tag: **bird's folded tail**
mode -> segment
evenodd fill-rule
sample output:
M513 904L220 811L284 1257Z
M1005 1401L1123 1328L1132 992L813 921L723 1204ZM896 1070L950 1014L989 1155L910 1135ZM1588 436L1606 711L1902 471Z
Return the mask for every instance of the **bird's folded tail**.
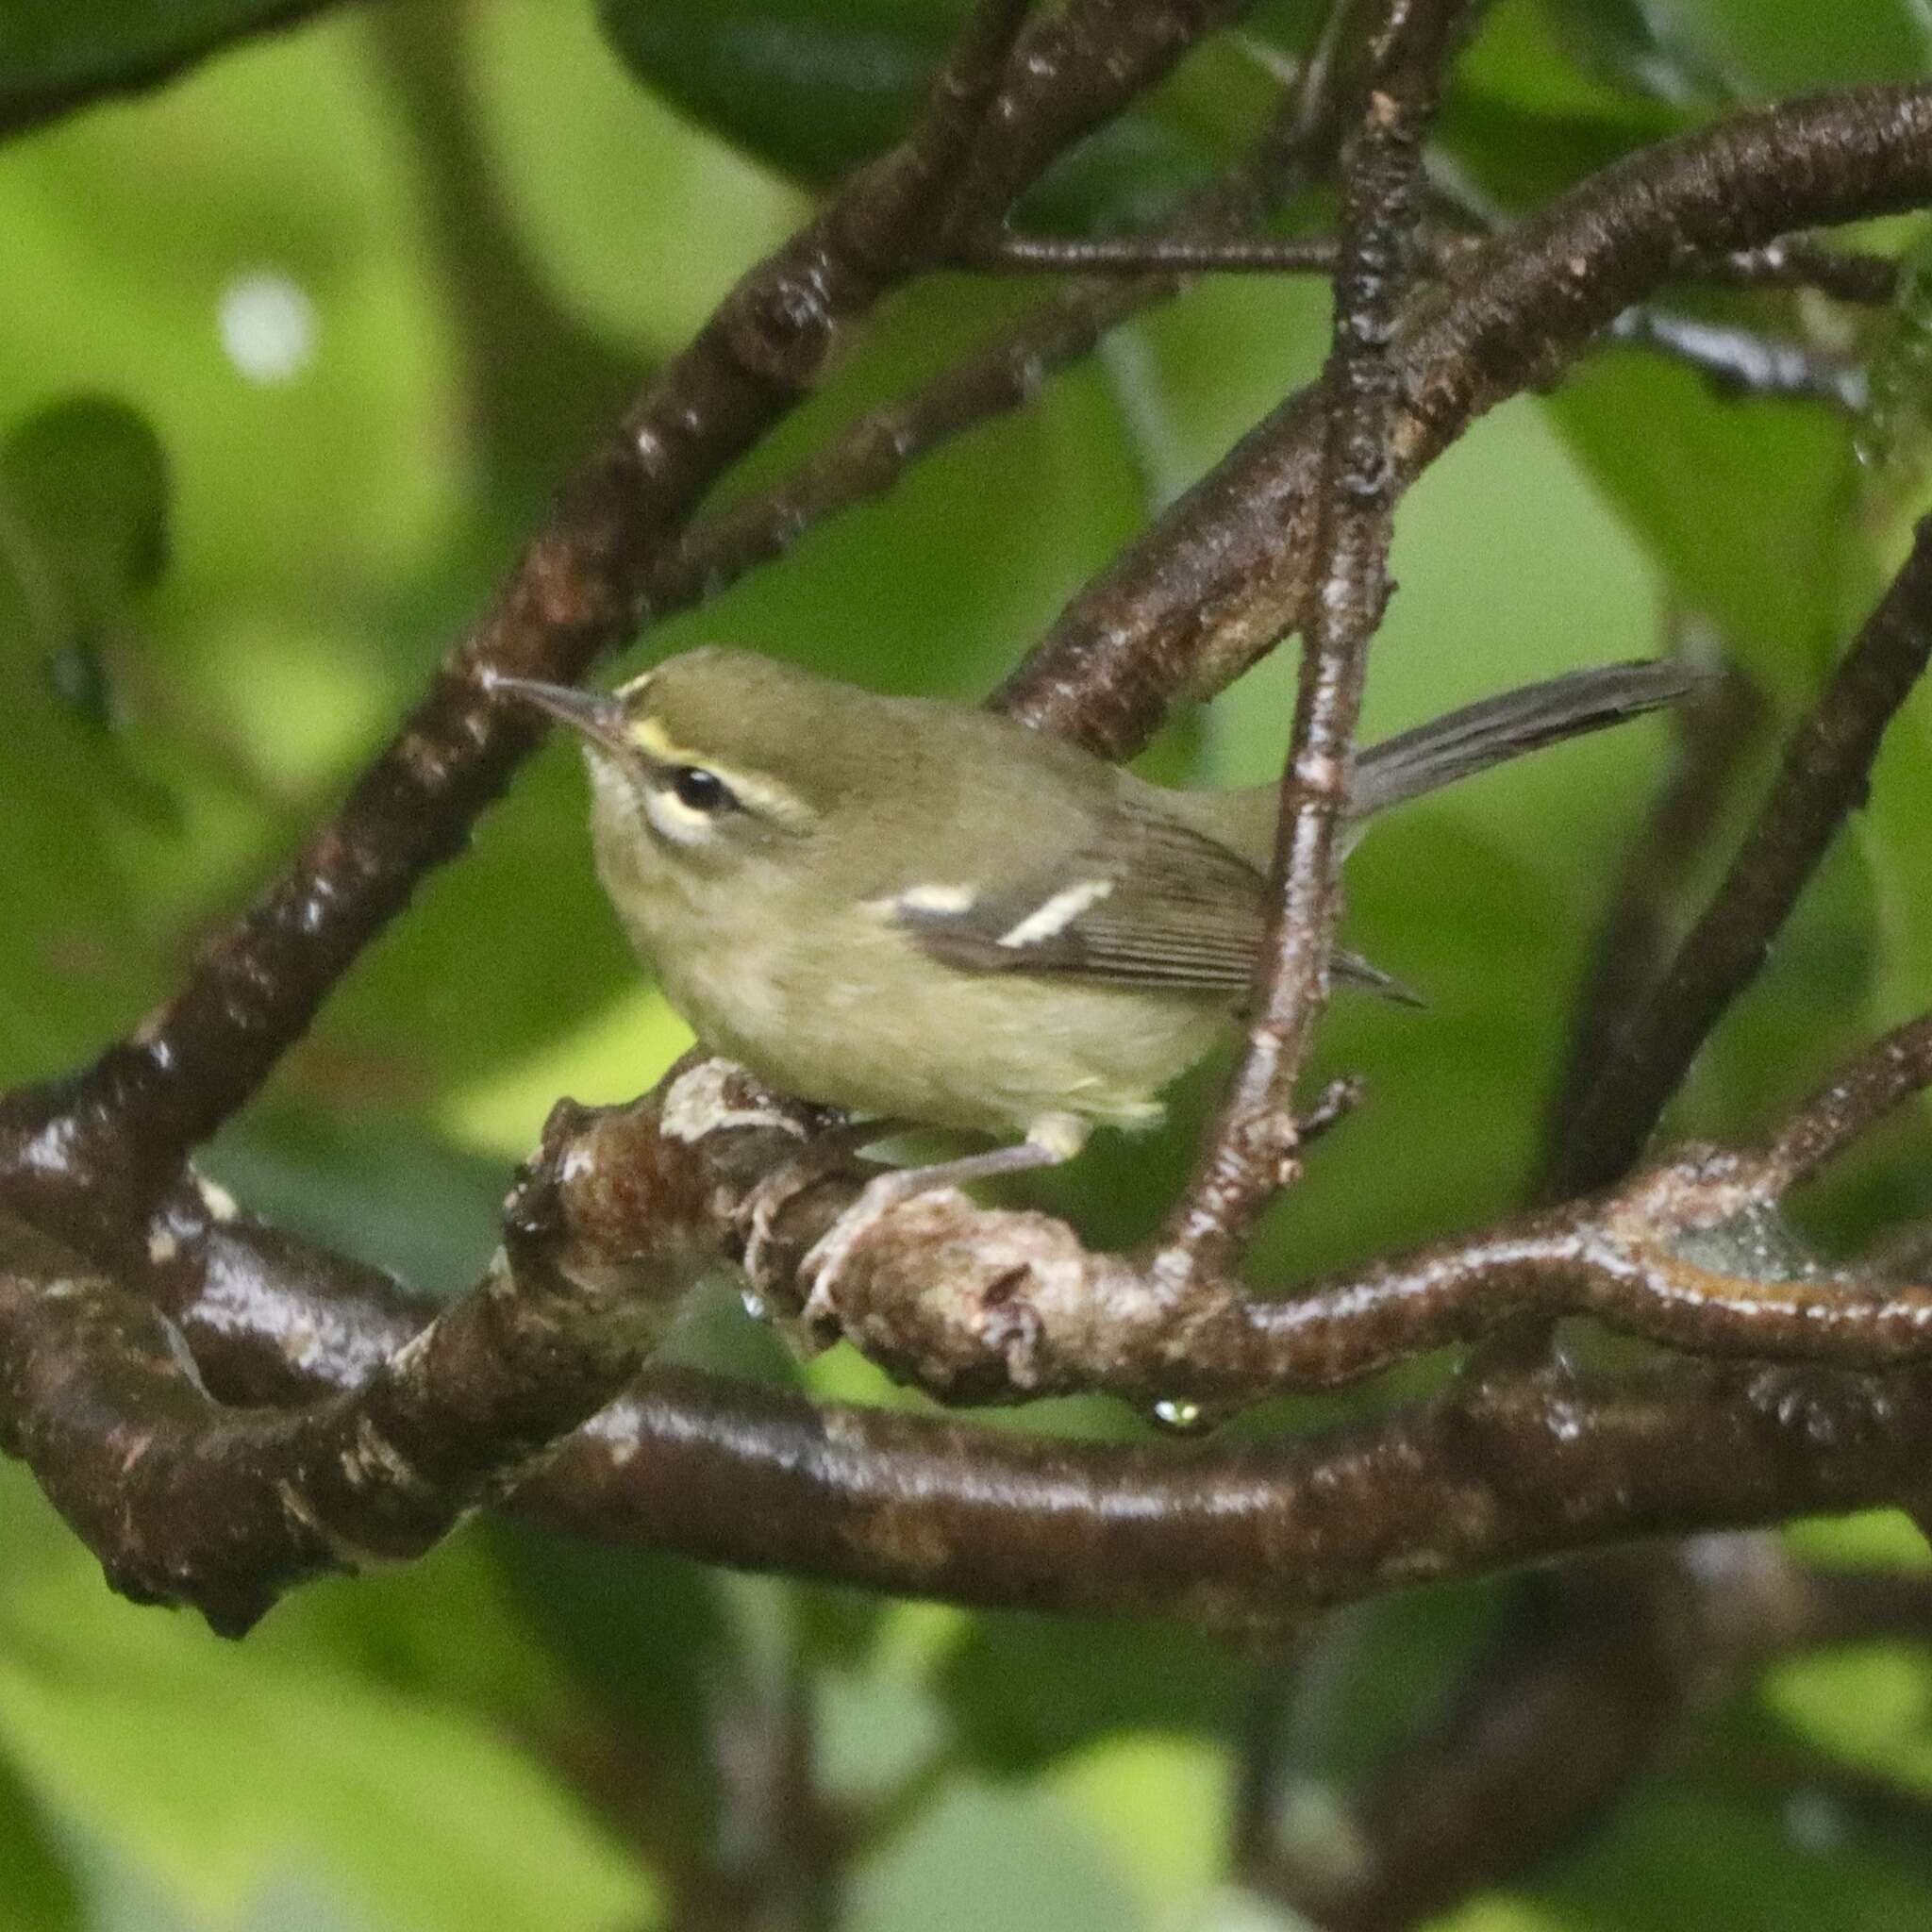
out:
M1366 748L1358 755L1350 816L1358 820L1432 791L1531 751L1661 708L1707 682L1710 674L1676 662L1650 660L1588 669L1487 698Z

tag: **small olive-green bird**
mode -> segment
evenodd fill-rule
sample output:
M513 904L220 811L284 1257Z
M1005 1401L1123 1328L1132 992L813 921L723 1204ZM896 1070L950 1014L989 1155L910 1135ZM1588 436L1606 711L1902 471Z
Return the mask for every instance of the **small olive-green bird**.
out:
M909 1192L1070 1158L1095 1124L1137 1126L1160 1117L1159 1092L1226 1032L1253 981L1265 927L1278 787L1207 791L1166 788L994 714L946 701L880 696L755 654L708 647L675 657L609 694L499 676L494 689L540 707L580 735L591 773L597 868L627 933L701 1042L784 1091L865 1116L1022 1139L993 1152L881 1177L814 1260L821 1286L857 1228ZM1678 665L1641 663L1581 672L1482 702L1363 751L1355 776L1350 832L1373 814L1535 748L1644 713L1681 697L1698 679ZM1386 991L1393 983L1345 956L1337 970Z

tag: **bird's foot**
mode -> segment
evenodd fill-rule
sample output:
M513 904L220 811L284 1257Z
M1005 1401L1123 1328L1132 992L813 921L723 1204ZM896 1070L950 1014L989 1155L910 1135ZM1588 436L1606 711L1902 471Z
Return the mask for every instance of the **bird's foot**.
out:
M855 1248L897 1207L924 1193L1058 1164L1076 1151L1086 1137L1086 1124L1075 1118L1055 1115L1038 1121L1024 1141L926 1166L892 1170L874 1177L858 1199L810 1250L800 1264L799 1278L810 1284L802 1317L808 1331L837 1335L840 1325L835 1297L839 1277Z
M788 1207L802 1194L842 1171L864 1147L894 1131L891 1122L845 1122L815 1135L795 1157L767 1174L743 1198L736 1217L745 1235L741 1267L754 1288L762 1291L772 1284L768 1267L775 1223Z
M805 1256L799 1265L798 1279L810 1285L799 1317L808 1333L836 1335L841 1325L836 1304L837 1285L854 1249L897 1207L935 1184L926 1179L927 1170L898 1170L877 1175Z

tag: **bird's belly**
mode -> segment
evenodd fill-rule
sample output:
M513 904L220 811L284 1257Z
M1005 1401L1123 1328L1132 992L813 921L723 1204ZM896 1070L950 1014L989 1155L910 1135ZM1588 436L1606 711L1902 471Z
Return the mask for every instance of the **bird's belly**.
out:
M1099 1124L1129 1125L1158 1118L1158 1091L1208 1050L1228 1023L1223 1003L1017 974L974 974L922 963L916 974L879 960L864 946L843 953L835 971L789 958L777 963L764 947L707 947L665 982L667 994L707 1046L740 1062L784 1091L851 1110L997 1135L1020 1132L1046 1113L1070 1113Z

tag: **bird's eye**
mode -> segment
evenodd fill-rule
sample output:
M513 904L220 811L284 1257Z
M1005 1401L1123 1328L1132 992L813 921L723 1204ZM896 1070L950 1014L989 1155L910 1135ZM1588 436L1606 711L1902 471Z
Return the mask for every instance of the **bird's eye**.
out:
M688 764L675 767L671 773L671 788L678 802L690 810L713 815L735 804L736 800L729 787L714 773L702 767Z

